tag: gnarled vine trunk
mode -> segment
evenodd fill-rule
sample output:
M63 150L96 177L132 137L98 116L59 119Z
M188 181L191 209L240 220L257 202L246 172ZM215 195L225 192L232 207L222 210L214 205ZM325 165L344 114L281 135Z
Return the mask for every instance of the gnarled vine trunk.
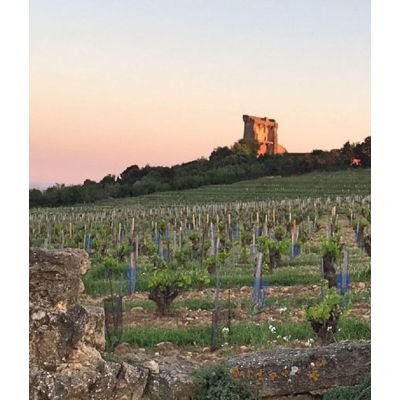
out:
M328 281L329 288L334 287L336 287L336 276L335 278L336 273L333 256L329 255L327 255L323 257L324 274L324 278Z
M369 257L371 257L371 239L370 235L366 235L364 238L363 242L363 246L365 250Z
M270 247L269 252L269 273L272 274L274 269L277 267L280 267L282 264L281 254L279 250L277 249L271 249Z
M335 335L337 331L340 315L340 311L335 310L330 313L329 319L323 322L312 320L310 322L312 328L316 334L321 340L323 345L329 344L335 342Z
M154 301L157 306L157 310L158 314L162 315L166 315L170 308L172 301L177 297L179 293L178 289L174 286L170 286L164 287L156 286L150 290L149 295L149 299Z

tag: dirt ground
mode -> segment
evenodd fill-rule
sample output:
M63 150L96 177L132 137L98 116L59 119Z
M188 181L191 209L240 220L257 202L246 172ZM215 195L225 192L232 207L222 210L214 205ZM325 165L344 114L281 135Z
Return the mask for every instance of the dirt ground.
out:
M267 305L263 312L254 317L248 305L240 304L251 299L252 287L230 288L231 311L232 323L247 321L263 322L274 321L302 322L305 320L304 307L290 307L286 310L278 304L271 304L268 299L273 296L273 298L299 296L316 297L320 296L320 285L296 285L292 286L272 286L268 288ZM124 327L146 325L162 328L173 328L206 325L210 323L212 315L212 310L180 308L174 308L168 316L158 316L154 310L148 310L138 305L124 312L123 323ZM206 289L201 291L195 290L184 292L174 301L182 301L194 299L207 300L214 299L215 289ZM370 303L353 303L348 317L370 321L371 314ZM370 293L370 282L357 282L351 284L351 293ZM124 296L123 301L132 301L143 302L148 300L148 293L137 293L131 296ZM86 304L101 305L103 299L86 296L81 301ZM227 300L229 295L229 289L220 289L220 300ZM220 319L226 319L227 315L222 314Z

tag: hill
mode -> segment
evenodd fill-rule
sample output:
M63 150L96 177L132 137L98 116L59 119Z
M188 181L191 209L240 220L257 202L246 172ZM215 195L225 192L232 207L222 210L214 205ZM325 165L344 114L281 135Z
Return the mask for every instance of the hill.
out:
M171 206L179 204L201 204L223 202L273 200L280 200L288 198L297 198L360 195L369 195L371 186L370 169L350 169L334 172L316 172L287 177L269 176L256 179L241 181L233 184L217 185L210 185L188 190L159 192L148 195L128 198L103 200L96 203L96 205L111 206L133 206L137 205L146 206Z

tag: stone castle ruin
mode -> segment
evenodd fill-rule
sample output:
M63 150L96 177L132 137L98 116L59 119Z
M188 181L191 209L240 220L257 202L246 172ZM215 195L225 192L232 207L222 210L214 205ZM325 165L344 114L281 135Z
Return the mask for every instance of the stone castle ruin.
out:
M274 119L270 119L266 117L258 117L246 115L243 115L244 127L244 139L248 139L255 140L259 144L258 155L272 155L283 154L288 151L278 143L278 123Z

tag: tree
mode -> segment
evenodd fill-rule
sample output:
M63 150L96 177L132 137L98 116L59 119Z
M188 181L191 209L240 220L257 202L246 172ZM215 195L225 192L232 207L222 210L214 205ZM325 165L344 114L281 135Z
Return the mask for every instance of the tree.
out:
M371 166L371 136L367 136L362 143L357 144L354 148L354 154L355 158L357 158L361 160L361 165L366 168Z
M110 184L116 183L115 182L115 175L111 174L106 175L103 179L102 177L102 179L99 183L103 185Z
M218 147L215 149L213 151L210 155L209 160L212 162L217 162L221 161L232 154L232 150L230 149L226 146L222 147Z
M348 165L351 163L354 157L354 146L349 143L351 142L347 141L340 150L341 155L343 159L347 164Z
M255 159L257 156L258 151L259 147L258 143L255 140L251 139L241 139L235 143L232 147L231 150L233 154L235 154L243 156L250 159Z
M144 175L144 171L140 169L137 165L131 165L123 171L120 175L121 181L124 183L128 183L132 184L140 180Z
M43 205L43 196L41 191L37 189L31 189L29 192L29 207L35 207Z

